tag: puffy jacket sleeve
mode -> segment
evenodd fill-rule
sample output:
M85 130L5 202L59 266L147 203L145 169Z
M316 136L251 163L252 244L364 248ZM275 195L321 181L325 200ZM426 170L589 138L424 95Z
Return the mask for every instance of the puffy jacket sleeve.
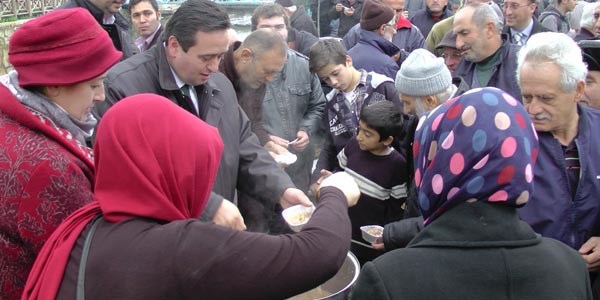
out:
M384 228L383 239L386 251L405 247L423 228L423 217L414 217L405 219L385 225Z

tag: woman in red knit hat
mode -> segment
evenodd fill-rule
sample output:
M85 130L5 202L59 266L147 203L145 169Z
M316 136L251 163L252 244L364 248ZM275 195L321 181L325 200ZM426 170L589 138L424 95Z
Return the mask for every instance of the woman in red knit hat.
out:
M0 267L0 299L19 299L27 277L33 263L44 242L56 228L69 214L92 200L94 173L92 153L85 143L85 138L91 136L97 121L89 112L95 101L104 101L103 77L106 71L120 59L123 54L115 49L108 35L85 9L76 8L52 12L30 21L19 27L11 37L9 45L9 61L16 70L0 77Z

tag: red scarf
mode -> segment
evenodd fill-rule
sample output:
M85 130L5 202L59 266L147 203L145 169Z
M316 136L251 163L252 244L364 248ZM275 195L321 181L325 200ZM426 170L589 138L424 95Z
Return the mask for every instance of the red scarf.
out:
M412 23L406 18L402 17L404 16L399 16L397 23L397 29L407 28L411 28L412 27Z
M58 292L69 256L76 241L86 226L97 214L102 213L105 219L111 222L117 222L137 217L150 218L164 222L198 218L208 199L217 173L223 145L217 129L207 124L163 97L151 94L141 94L121 100L105 114L99 127L95 148L96 177L95 192L96 201L85 206L68 217L54 232L43 247L29 275L22 299L55 299Z

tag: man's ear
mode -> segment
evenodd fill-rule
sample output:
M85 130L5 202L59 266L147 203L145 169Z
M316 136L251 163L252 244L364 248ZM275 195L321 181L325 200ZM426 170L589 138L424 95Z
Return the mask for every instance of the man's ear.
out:
M385 26L386 26L388 25L384 24L382 25L376 30L377 34L383 36L385 32Z
M242 49L241 50L241 55L242 61L245 63L247 63L253 60L254 54L252 50L248 48L244 48Z
M438 100L436 96L434 95L429 95L421 98L421 99L424 103L424 104L426 111L429 111L433 109L439 105Z
M352 66L352 57L350 55L346 55L346 65L347 67Z
M176 37L171 35L171 36L168 37L166 41L167 55L172 58L176 56L181 46Z
M485 31L485 36L488 40L489 39L493 38L496 34L496 28L495 24L491 21L487 21L484 27Z
M575 98L574 101L577 102L581 100L583 98L585 90L585 81L583 80L581 80L577 82Z

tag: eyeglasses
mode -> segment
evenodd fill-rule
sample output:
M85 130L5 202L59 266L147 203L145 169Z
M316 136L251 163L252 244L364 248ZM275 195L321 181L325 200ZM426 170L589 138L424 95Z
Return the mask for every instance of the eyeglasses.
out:
M440 56L445 59L449 58L450 57L456 59L461 59L463 56L464 55L460 52L456 52L449 55L445 53L444 53Z
M517 4L517 3L512 2L510 3L504 3L501 5L502 9L506 10L507 9L515 10L522 7L526 7L531 5L533 3L529 3L522 5Z

